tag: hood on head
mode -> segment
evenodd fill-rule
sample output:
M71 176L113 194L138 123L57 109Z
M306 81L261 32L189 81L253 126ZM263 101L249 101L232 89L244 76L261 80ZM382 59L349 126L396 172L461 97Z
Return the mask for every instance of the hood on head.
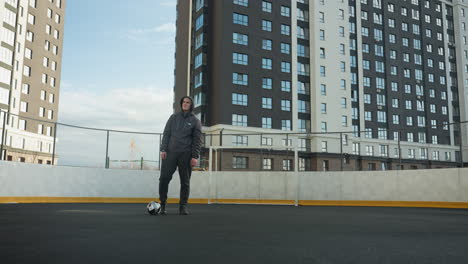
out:
M187 98L191 101L190 112L192 112L193 111L194 105L192 97L188 96L183 96L180 100L180 106L182 111L182 104L184 99Z

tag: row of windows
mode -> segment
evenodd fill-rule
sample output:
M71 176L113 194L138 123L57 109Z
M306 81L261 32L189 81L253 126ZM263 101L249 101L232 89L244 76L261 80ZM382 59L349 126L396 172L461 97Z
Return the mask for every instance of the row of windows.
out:
M412 94L413 92L418 96L425 96L424 87L421 85L416 85L414 86L410 84L404 84L403 86L405 94ZM375 87L377 89L382 89L382 90L386 89L385 82L384 78L377 77ZM391 91L396 92L400 92L400 87L399 83L395 82L390 82L390 87ZM371 78L364 76L363 81L363 85L366 87L371 87ZM436 98L436 93L435 89L428 89L429 97ZM441 90L439 99L446 100L447 98L447 93ZM354 90L351 96L353 100L357 102L357 94ZM363 99L367 102L366 94ZM369 102L370 104L370 97Z
M247 127L248 125L248 117L247 115L237 114L232 114L232 125L234 126L238 126ZM281 129L285 131L291 131L292 129L291 120L281 120ZM269 117L262 117L262 127L265 128L272 128L272 119Z
M233 23L236 24L241 25L248 26L248 16L246 15L241 14L237 13L233 13ZM284 35L289 36L291 33L291 29L290 25L282 24L280 26L280 31L282 35ZM271 32L272 30L272 21L266 20L262 20L262 30Z
M232 159L232 168L235 169L245 169L249 168L249 157L235 156ZM264 158L262 159L262 163L261 165L263 170L271 170L273 169L274 159L272 158ZM282 162L282 170L285 171L291 171L292 169L292 160L288 159L283 159ZM301 170L305 170L305 165L304 165Z
M361 4L362 4L366 5L371 3L368 2L372 2L373 7L378 9L382 9L382 0L360 0ZM396 11L394 3L388 3L387 6L387 10L392 13ZM408 15L408 8L404 7L401 7L401 13L404 17ZM427 9L431 8L431 4L429 0L425 0L424 3L424 7ZM441 4L436 2L435 7L435 11L440 12L441 12ZM419 7L419 0L411 0L411 3L416 6ZM412 13L416 13L413 11L417 11L419 10L410 9L413 10Z
M20 112L29 112L29 106L28 102L21 101L20 104ZM46 111L46 109L43 107L39 107L39 109L38 113L39 117L45 117ZM53 119L54 114L53 110L47 110L47 114L47 118L51 120Z
M376 24L382 25L383 23L383 14L379 13L373 13L373 22ZM367 21L369 20L369 12L364 10L361 10L361 19ZM420 21L419 12L420 11L412 9L412 18L418 21L419 22ZM424 17L424 21L429 24L433 23L433 18L429 15L425 15ZM389 27L394 28L396 20L394 18L390 18L389 17L388 22ZM408 31L408 23L404 22L402 22L402 30L404 31ZM438 17L435 19L437 27L438 26L442 26L442 19ZM353 17L355 16L354 12L354 8L350 8L350 16ZM416 35L415 30L415 26L419 28L419 25L413 24L413 31Z
M233 73L233 79L232 84L247 86L248 84L248 74L238 73ZM304 82L298 81L297 90L299 95L300 94L309 94L310 90L309 84ZM268 77L263 77L262 80L262 88L270 90L273 89L273 79ZM291 81L287 80L282 80L280 83L281 91L286 92L290 92L291 90ZM194 86L198 87L197 84L201 78L197 76L202 76L202 72L201 74L195 76L195 81L196 85Z
M237 53L233 53L232 56L232 62L233 64L244 65L249 65L248 56L248 54ZM310 76L310 68L309 64L305 64L298 62L297 64L298 70L298 74L306 76ZM268 58L262 58L262 62L261 67L262 69L271 70L273 69L273 60ZM287 73L291 73L291 63L282 61L280 66L281 68L281 72ZM195 68L199 67L201 64L201 59L197 60L198 55L195 59Z
M234 93L232 93L232 105L248 106L248 95L244 94ZM303 113L310 113L310 103L306 101L300 100L298 100L298 112ZM263 109L273 109L273 98L269 97L262 97L262 105L261 105ZM291 111L291 101L289 100L281 100L281 110L283 111L287 111L287 112Z
M415 133L411 132L406 132L405 134L401 133L406 136L406 141L411 142L415 142L414 137L415 134L419 136L419 143L427 143L425 134L423 135L424 132ZM377 139L389 140L388 130L385 128L377 128ZM364 128L364 138L374 138L375 129L369 128ZM359 131L358 127L353 124L353 136L358 137ZM432 141L430 143L434 144L438 144L438 136L434 134L431 138ZM401 132L395 131L393 133L393 140L398 141L400 133ZM438 128L436 120L431 120L431 129L436 129ZM448 130L448 126L447 122L443 122L442 126L444 130ZM404 140L403 137L399 139Z
M262 11L268 13L272 13L273 7L273 3L271 2L266 1L262 1ZM291 12L290 11L290 7L285 6L281 6L280 11L281 16L290 17ZM249 1L247 0L233 0L233 2L234 4L246 7L250 6L249 5Z
M28 84L23 84L21 91L24 94L29 94L30 92L30 85ZM47 99L47 93L45 90L41 90L40 97L40 98L42 101L46 101ZM49 93L48 102L50 103L54 103L55 101L55 96L53 93Z
M44 126L43 124L39 124L38 126L37 133L42 135L51 136L52 134L52 127L48 126L45 127L46 129L44 130ZM27 128L27 124L28 124L27 120L21 120L20 118L18 125L18 129L25 131Z

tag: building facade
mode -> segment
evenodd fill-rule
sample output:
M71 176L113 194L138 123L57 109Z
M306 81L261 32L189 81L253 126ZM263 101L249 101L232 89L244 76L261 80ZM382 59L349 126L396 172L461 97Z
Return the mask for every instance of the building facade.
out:
M3 20L0 39L0 96L2 147L3 152L1 156L2 160L10 160L24 162L52 164L54 151L54 124L57 120L58 112L62 51L64 31L65 0L0 0L0 16Z
M176 98L186 95L194 96L195 112L200 119L208 136L205 140L205 147L224 147L221 169L279 169L322 170L335 169L350 170L455 167L468 160L468 136L467 125L451 125L468 119L468 74L466 29L468 5L465 1L385 0L195 0L177 2L176 62L174 94ZM296 165L284 151L285 146L299 151L299 159ZM273 156L263 157L266 152L262 149L270 150ZM176 101L173 109L179 109Z

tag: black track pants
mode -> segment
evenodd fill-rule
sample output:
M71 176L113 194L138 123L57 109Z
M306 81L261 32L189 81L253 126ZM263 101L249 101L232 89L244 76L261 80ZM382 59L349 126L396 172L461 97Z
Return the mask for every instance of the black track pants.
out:
M169 183L172 179L173 175L177 167L179 172L181 188L180 189L180 205L187 205L190 191L190 181L192 169L191 164L191 160L192 158L190 150L189 152L167 152L167 156L165 160L162 161L162 163L159 181L159 193L160 201L164 204L167 200L167 196Z

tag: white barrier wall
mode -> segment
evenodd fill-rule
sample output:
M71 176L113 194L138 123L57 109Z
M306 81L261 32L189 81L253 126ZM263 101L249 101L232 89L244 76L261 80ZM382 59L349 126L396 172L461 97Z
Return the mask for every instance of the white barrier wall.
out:
M468 202L468 168L462 169L448 169L387 171L329 172L193 172L191 184L191 198L208 199L286 200L343 200L366 201L429 201L452 202ZM158 185L159 171L119 170L93 168L63 167L0 161L0 197L90 197L123 198L151 198L158 197ZM179 198L179 182L177 171L170 186L169 198Z

